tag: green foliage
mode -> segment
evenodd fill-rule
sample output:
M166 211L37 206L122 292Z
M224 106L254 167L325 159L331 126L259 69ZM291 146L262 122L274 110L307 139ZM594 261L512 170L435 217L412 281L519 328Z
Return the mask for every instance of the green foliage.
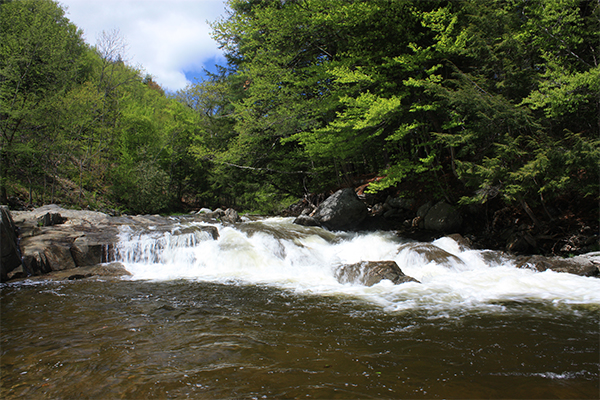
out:
M2 134L2 192L3 202L8 196L7 188L25 187L29 194L29 201L54 201L55 196L65 196L62 200L80 206L117 203L122 209L137 212L156 212L180 207L182 199L195 191L194 186L203 176L189 150L197 129L195 113L174 100L168 99L162 89L148 75L142 80L140 71L125 64L124 41L116 31L104 33L95 48L90 48L83 42L80 31L65 18L63 9L51 0L30 1L25 0L1 4L0 51L0 126Z
M372 192L383 190L415 176L436 180L445 198L453 197L439 177L451 173L465 183L473 193L462 201L483 201L499 194L509 203L543 202L562 194L598 195L598 154L596 150L600 121L598 48L589 44L599 42L599 6L595 2L571 0L499 1L481 2L403 1L337 1L253 2L232 0L230 17L215 24L215 38L223 45L233 70L229 83L246 82L241 98L233 102L236 134L227 151L240 164L252 166L275 162L269 156L295 155L287 171L302 165L306 175L304 181L315 188L326 176L335 176L350 184L352 175L375 171L386 176L368 188ZM299 151L290 152L289 144L299 144Z
M34 187L45 187L44 170L58 163L51 154L60 144L59 130L61 123L58 119L65 95L78 84L84 81L86 72L84 58L86 47L81 36L81 31L66 18L62 9L50 0L31 1L25 0L3 3L0 7L0 177L1 198L4 203L7 199L7 188L15 178L24 180L23 184L28 187L31 201Z
M375 172L384 178L370 184L368 192L378 192L406 182L427 182L434 196L467 203L481 203L497 197L530 210L529 205L544 204L562 196L598 196L600 153L600 55L594 43L600 43L600 4L583 0L493 0L489 1L341 0L228 0L229 15L213 24L213 35L225 51L228 65L207 80L189 86L169 99L149 75L127 65L123 39L116 31L105 33L93 49L85 45L77 28L66 19L62 8L50 0L1 2L0 49L0 128L2 135L2 198L6 200L8 188L23 187L35 198L53 197L56 182L71 182L80 206L102 197L132 212L172 211L187 203L210 206L232 206L267 213L307 193L355 183L358 175ZM448 176L464 185L457 195L448 184Z

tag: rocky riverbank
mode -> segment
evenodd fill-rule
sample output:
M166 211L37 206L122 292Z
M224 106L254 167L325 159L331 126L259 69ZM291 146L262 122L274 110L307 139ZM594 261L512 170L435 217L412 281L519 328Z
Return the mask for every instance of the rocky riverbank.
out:
M114 246L119 240L119 231L123 225L136 229L152 226L154 230L170 230L172 221L160 216L110 216L102 212L70 210L54 205L49 205L29 211L9 211L7 207L2 206L2 250L1 281L34 276L43 276L55 279L77 279L95 276L120 276L129 274L120 264L114 262ZM384 203L369 203L368 199L359 197L353 189L342 189L316 204L305 199L289 210L287 215L295 215L297 224L323 227L330 230L394 230L400 236L426 241L449 235L462 246L469 248L480 248L474 234L468 233L468 218L475 218L444 202L422 204L417 209L415 200L389 197ZM517 267L533 269L539 271L551 270L585 276L600 276L600 252L589 252L572 257L545 256L519 253L514 250L518 247L509 238L507 248L502 249L514 262ZM191 217L200 220L235 224L240 222L240 218L234 210L214 210L202 209ZM400 277L392 266L387 266L385 272L380 271L381 265L372 264L379 280L391 271ZM217 228L210 226L194 228L204 230L215 240L219 235ZM345 279L351 276L349 267L344 274ZM398 283L405 280L397 278ZM180 234L188 233L185 229ZM591 238L597 241L597 236Z
M121 264L113 263L115 245L119 240L119 230L124 226L142 229L151 226L157 230L170 228L170 220L157 215L135 216L112 216L99 212L83 210L68 210L55 205L48 205L29 211L9 211L7 207L0 207L2 218L2 263L0 269L0 277L2 282L12 279L43 275L58 278L77 278L93 276L119 276L128 274ZM194 229L206 231L214 238L219 237L216 227L194 227ZM201 214L196 217L202 220L216 220L217 215L208 215ZM236 212L232 210L222 218L240 219Z
M563 252L569 254L569 257L553 256L534 254L543 240L550 241L554 239L525 226L503 226L498 222L498 229L494 231L482 232L480 222L483 217L481 208L473 207L460 209L442 201L436 203L426 202L420 205L415 199L407 199L388 196L386 200L378 202L376 197L360 196L351 188L345 188L322 200L322 198L304 199L288 209L288 215L294 215L298 224L312 226L321 226L328 229L383 230L395 230L399 236L422 241L429 241L444 236L451 236L464 247L505 251L515 260L515 265L521 268L529 268L539 271L552 270L586 276L598 276L600 269L600 246L599 237L595 230L585 226L578 230L584 233L570 233L572 246L563 238L554 238L556 244L565 242ZM579 256L567 252L578 250Z
M297 224L320 226L330 229L375 230L393 230L400 236L428 242L447 234L460 233L472 248L497 250L516 255L530 256L535 255L569 257L600 251L600 230L597 203L587 202L581 204L579 217L559 210L563 207L559 203L551 210L546 210L549 219L534 218L535 222L525 213L497 202L464 206L453 205L445 201L431 201L425 196L418 198L403 198L393 194L367 194L358 189L346 188L328 196L321 194L307 196L284 211L284 215L297 217Z

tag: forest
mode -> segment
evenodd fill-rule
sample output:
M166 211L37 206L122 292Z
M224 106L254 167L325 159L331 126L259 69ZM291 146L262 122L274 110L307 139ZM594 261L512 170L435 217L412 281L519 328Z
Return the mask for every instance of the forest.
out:
M229 207L262 213L277 212L311 193L325 193L336 188L364 186L367 193L445 200L458 206L489 205L496 208L509 207L525 214L535 223L598 208L600 196L600 4L597 0L264 0L228 0L228 13L212 23L213 37L222 48L228 62L215 75L170 94L140 69L128 64L123 38L114 31L104 33L93 47L82 40L82 31L69 21L59 3L51 0L3 0L0 4L0 203L5 204L59 203L74 207L135 213L181 212L200 207Z

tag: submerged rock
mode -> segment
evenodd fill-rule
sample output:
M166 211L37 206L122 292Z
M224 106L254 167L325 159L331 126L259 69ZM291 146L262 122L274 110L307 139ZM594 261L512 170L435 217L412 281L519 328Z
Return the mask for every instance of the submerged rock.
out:
M395 285L407 282L420 282L415 279L405 275L398 266L395 261L364 261L359 263L347 265L343 265L339 267L335 274L336 278L341 283L345 283L362 284L366 286L372 286L385 279L392 281Z
M173 234L174 236L189 235L189 234L197 236L201 236L204 234L206 234L214 240L218 239L220 235L217 227L211 226L189 226L179 230L175 231Z
M309 215L301 214L294 220L294 224L305 226L320 226L320 225L319 221L315 218Z
M569 273L581 276L592 277L600 277L600 252L596 252L570 258L535 256L521 256L516 258L515 263L516 267L531 269L541 272L548 270L558 272Z
M32 276L28 277L19 275L14 278L17 280L22 280L26 279L32 281L54 281L79 280L89 278L100 278L104 279L109 278L117 278L125 276L131 276L131 273L120 263L115 262L111 263L87 267L79 267L67 270L55 271L39 276Z
M407 249L420 255L424 259L426 263L434 262L440 265L450 266L453 264L460 265L465 263L458 257L430 243L418 243L410 243L403 246L400 251Z

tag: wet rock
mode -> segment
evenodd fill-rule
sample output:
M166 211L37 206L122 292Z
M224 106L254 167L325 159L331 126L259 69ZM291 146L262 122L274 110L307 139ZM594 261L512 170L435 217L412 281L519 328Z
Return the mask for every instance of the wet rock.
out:
M206 221L215 222L219 221L232 223L240 221L235 221L235 216L238 213L234 211L236 210L230 209L224 210L220 208L215 209L217 210L211 211L208 209L203 209L195 215L201 219L201 220Z
M118 229L112 227L107 227L101 231L93 232L89 232L75 239L71 247L71 253L74 261L77 267L91 266L109 261L109 255L117 242Z
M449 266L456 264L460 265L465 263L461 259L454 255L430 243L410 243L401 247L401 250L409 250L416 253L425 259L425 263L434 262L440 265Z
M92 278L100 278L104 279L109 278L117 278L132 275L121 263L113 262L114 263L103 264L87 267L78 267L73 269L58 271L54 271L41 276L19 277L15 277L15 280L44 281L50 280L53 281L76 280Z
M92 276L111 277L129 276L133 274L126 270L122 263L115 262L110 263L98 265L90 268L90 272Z
M231 208L227 208L221 218L222 222L229 223L237 223L241 222L241 219L237 212L233 209Z
M434 205L429 201L427 202L418 208L416 218L419 218L424 219L424 218L432 207Z
M214 240L218 239L220 235L217 227L211 226L190 226L174 232L173 235L175 236L191 234L197 235L200 234L206 234Z
M294 225L295 224L306 226L320 226L320 225L319 221L315 218L309 215L304 214L300 214L294 221Z
M336 278L341 283L346 283L361 284L367 286L372 286L385 279L391 280L394 284L399 284L407 282L413 282L420 283L415 279L405 275L394 261L365 261L359 263L347 265L343 265L338 268L335 274Z
M515 259L515 267L522 268L532 269L541 272L548 270L565 273L569 273L581 276L592 277L600 277L600 252L596 252L570 258L552 257L546 257L537 255L531 256L520 256Z
M462 251L471 250L473 245L471 240L467 239L460 234L456 233L455 234L451 234L446 236L454 240L458 245L460 250Z
M23 274L28 276L45 274L57 271L70 270L78 267L91 266L110 260L109 253L111 249L118 240L118 229L114 221L133 221L133 218L120 217L112 220L105 214L89 211L65 210L55 205L50 205L28 212L17 212L16 223L22 232L20 242L22 253ZM155 218L147 217L144 221L149 218L155 223Z
M390 209L383 214L384 218L388 219L401 217L403 215L401 211L398 209L397 209L393 208L395 209Z
M68 277L68 280L77 280L86 278L92 275L75 274Z
M358 197L352 188L345 188L338 191L326 199L315 211L314 218L318 221L320 225L330 230L343 230L352 229L358 226L367 216L368 212L367 207Z
M76 266L70 250L74 239L74 237L57 232L47 231L40 235L27 237L21 241L23 259L22 260L24 270L31 275L38 275L55 271L75 268Z
M43 227L31 226L34 219L26 218L21 221L23 235L21 242L24 272L30 275L38 275L46 273L79 267L95 265L109 260L111 250L118 241L118 228L110 223L108 219L95 219L93 224L79 216L73 220L69 219L68 223ZM72 224L74 220L80 224Z
M17 268L21 265L21 257L17 235L17 229L10 212L6 206L0 206L0 235L1 258L0 263L0 282L5 282L8 278L8 274Z
M91 267L114 260L116 246L119 241L120 226L129 226L136 235L151 232L158 238L172 234L175 237L188 234L194 237L176 239L196 241L218 239L219 235L218 229L213 226L189 226L173 231L175 219L158 215L146 215L109 217L105 214L89 211L65 210L53 204L30 211L16 213L15 224L20 230L21 236L20 241L23 258L22 271L5 277L34 276L78 268ZM47 214L57 214L68 217L64 223L40 227L37 220ZM238 220L239 215L229 212L230 221ZM191 222L198 217L190 217ZM225 215L223 210L218 211Z
M13 270L7 274L7 279L4 281L14 280L12 279L24 278L28 275L24 272L22 264L21 265Z

